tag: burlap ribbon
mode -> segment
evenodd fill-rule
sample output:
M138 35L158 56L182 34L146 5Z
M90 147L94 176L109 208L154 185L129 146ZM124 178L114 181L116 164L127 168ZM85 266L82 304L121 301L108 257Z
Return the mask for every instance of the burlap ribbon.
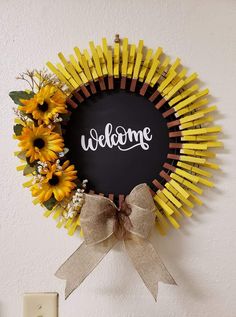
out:
M140 184L134 188L126 198L120 209L117 209L116 205L110 200L102 196L85 194L85 202L81 210L80 219L85 241L81 245L66 261L58 270L55 275L61 279L66 279L65 297L67 298L82 282L91 272L112 248L119 239L124 242L125 248L134 266L148 289L156 300L159 281L170 284L177 284L166 268L152 245L147 239L154 224L155 220L155 216L154 212L156 208L148 187L146 184Z

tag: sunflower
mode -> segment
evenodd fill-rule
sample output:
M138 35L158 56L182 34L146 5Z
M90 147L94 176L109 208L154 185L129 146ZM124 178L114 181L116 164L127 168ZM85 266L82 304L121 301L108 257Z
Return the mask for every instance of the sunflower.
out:
M48 128L41 125L37 127L33 125L28 125L23 128L21 135L17 137L19 141L20 139L19 145L25 153L26 157L29 158L30 163L35 162L33 161L39 160L43 162L48 161L55 161L58 157L57 153L61 152L63 151L64 143L62 137L57 133L53 132Z
M48 124L52 121L57 114L63 114L67 113L66 104L66 96L61 90L56 87L51 85L46 86L41 88L38 93L34 95L34 97L28 100L20 99L20 101L24 106L19 106L19 110L20 110L28 114L32 114L33 118L38 121L39 124L43 123Z
M76 185L73 181L77 178L76 174L76 170L74 169L74 165L70 165L69 159L64 162L62 166L58 165L58 163L52 164L52 166L49 162L47 169L46 167L46 172L42 172L43 176L43 180L39 183L36 184L31 187L32 195L39 198L37 199L42 203L50 199L53 194L57 201L61 201L65 198L70 196L71 192L76 186Z

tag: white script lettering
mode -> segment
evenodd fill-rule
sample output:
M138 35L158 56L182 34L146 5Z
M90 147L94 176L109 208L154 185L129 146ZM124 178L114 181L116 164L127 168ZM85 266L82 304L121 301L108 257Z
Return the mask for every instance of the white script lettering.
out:
M111 148L116 147L122 151L128 151L136 147L140 146L144 150L148 150L149 146L148 142L152 140L152 136L150 128L146 127L142 130L135 131L130 128L126 129L122 126L117 126L114 130L111 123L107 123L104 130L104 134L99 135L95 128L90 129L90 134L86 142L85 134L81 136L81 145L84 151L90 150L95 151L100 147L104 148L106 147ZM129 146L126 146L127 142Z

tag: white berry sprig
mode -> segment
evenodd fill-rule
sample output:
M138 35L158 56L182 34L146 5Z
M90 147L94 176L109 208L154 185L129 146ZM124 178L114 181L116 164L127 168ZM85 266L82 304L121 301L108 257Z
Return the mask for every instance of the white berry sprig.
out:
M67 210L63 213L63 216L67 219L71 219L78 215L78 214L80 210L83 205L84 201L84 194L87 186L88 180L86 179L82 181L82 185L81 188L78 188L72 197L71 201L69 202L67 206Z

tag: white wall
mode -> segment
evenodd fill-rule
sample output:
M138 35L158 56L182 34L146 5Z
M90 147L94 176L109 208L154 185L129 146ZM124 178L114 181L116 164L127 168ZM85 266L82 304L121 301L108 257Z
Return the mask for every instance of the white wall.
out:
M235 159L236 115L235 93L236 77L236 0L202 0L158 1L130 0L126 1L84 0L0 0L0 49L1 53L0 68L1 121L0 190L1 194L0 233L0 317L21 316L22 304L22 292L55 291L60 292L60 317L67 317L124 317L150 317L154 316L173 317L232 317L236 316L236 276L235 271L236 249L235 195L236 185ZM8 96L8 91L24 88L23 84L15 80L15 76L26 69L42 67L48 59L56 61L58 52L71 53L75 44L87 49L89 40L100 41L104 35L112 42L115 33L120 33L121 37L127 36L130 40L136 42L140 39L144 39L147 46L155 48L160 44L171 57L179 56L190 71L197 71L205 86L209 87L213 96L213 102L220 106L216 124L221 124L224 128L223 140L226 148L220 152L218 161L222 166L222 171L218 172L214 178L217 185L215 189L205 190L203 197L205 205L195 209L193 219L184 221L181 231L173 231L165 238L155 235L156 245L164 261L180 286L174 287L160 284L158 302L155 303L127 258L121 247L115 248L103 261L81 286L67 301L63 301L64 283L53 275L57 268L77 247L81 242L80 238L67 236L65 231L56 229L54 221L43 217L41 208L32 205L29 191L20 186L26 180L15 169L18 162L12 153L16 148L16 142L11 139L13 114L11 110L12 104Z

